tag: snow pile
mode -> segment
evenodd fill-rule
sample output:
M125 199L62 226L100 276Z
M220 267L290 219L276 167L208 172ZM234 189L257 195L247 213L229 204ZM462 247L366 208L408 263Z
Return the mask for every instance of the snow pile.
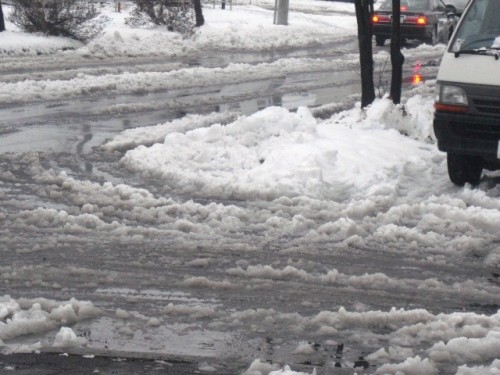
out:
M88 341L82 337L78 337L72 329L68 327L62 327L56 335L53 346L56 347L66 348L77 347L84 345Z
M321 337L340 337L349 342L352 347L359 345L368 345L367 340L373 341L372 345L376 342L380 345L387 345L364 357L371 366L376 367L375 374L405 374L434 375L447 368L459 368L458 374L497 374L500 355L500 311L490 316L470 313L433 314L423 309L414 310L394 309L387 311L375 311L355 312L341 308L337 311L324 311L312 317L305 317L298 314L279 313L272 309L247 310L234 313L228 318L235 324L252 327L257 322L265 322L270 328L275 325L286 325L295 333L315 332L312 341L320 343ZM289 368L276 370L276 364L264 364L256 359L249 368L246 374L267 374L273 371L290 371ZM300 341L296 347L291 346L288 350L295 357L316 352L308 341ZM468 367L464 365L474 363L491 363L490 367Z
M433 375L438 373L436 368L430 360L426 359L422 359L418 356L414 358L409 358L405 361L403 363L394 365L390 364L384 365L377 369L376 373L378 374L391 375L389 374L397 375L401 374L424 375Z
M96 317L100 314L100 310L94 306L91 302L81 301L74 299L63 303L42 298L32 299L34 300L24 299L15 300L8 296L0 297L0 340L5 341L21 336L44 332L55 329L59 326L65 325ZM61 342L67 342L67 334L62 333Z
M462 295L477 296L483 295L486 299L495 296L500 290L496 287L483 282L478 281L474 283L469 281L462 283L457 282L452 285L448 285L444 282L431 278L422 280L421 278L414 279L408 278L392 278L381 272L371 274L367 273L360 275L349 275L341 273L336 269L330 270L323 274L312 273L292 266L287 266L282 269L277 269L269 265L255 265L242 269L241 267L231 268L226 271L229 275L243 277L258 279L287 280L293 280L309 283L333 285L343 286L366 290L405 291L408 293L415 290L428 293L438 293L460 291Z
M324 70L325 66L354 67L357 63L357 59L345 60L332 60L301 58L290 58L271 63L249 64L230 64L223 68L217 68L193 67L164 72L148 72L109 74L97 75L80 73L68 79L51 79L43 80L37 79L0 83L0 102L6 103L25 102L37 100L60 100L66 98L106 93L111 94L131 94L140 92L146 87L148 91L170 90L196 86L211 86L253 81L260 79L266 79L304 71L319 71Z
M418 94L405 101L404 106L395 106L387 99L379 99L365 111L357 108L341 112L324 121L314 118L308 108L301 108L295 113L274 106L249 116L241 116L233 122L208 125L209 121L183 119L157 126L152 130L157 136L143 140L145 144L129 150L121 160L123 166L147 179L155 180L169 192L193 196L255 201L265 200L274 213L260 219L256 211L252 220L263 220L268 234L301 236L304 242L334 241L349 246L368 246L393 244L416 250L428 249L443 254L462 252L487 251L486 263L495 266L500 258L500 251L490 246L498 237L497 223L500 219L500 205L497 199L499 189L455 189L447 178L445 154L438 152L432 128L433 106L433 83L419 87ZM110 150L137 145L137 132L148 132L143 130L125 133L105 146ZM250 223L240 217L232 222L232 232L239 232ZM165 137L160 143L150 144L161 136Z
M487 367L485 366L468 367L464 365L459 367L456 375L499 375L500 373L500 360L496 359L498 360L493 361L491 365Z
M387 101L383 100L376 103L368 114L370 120L352 127L352 117L358 115L355 111L349 111L347 120L336 117L320 124L306 108L301 108L295 113L276 107L267 109L224 126L218 124L181 133L175 132L167 134L163 144L156 144L148 148L142 146L128 152L122 161L125 166L146 176L160 178L174 190L180 189L191 194L228 198L245 199L258 197L262 199L275 199L282 196L309 196L322 199L341 199L354 190L365 190L390 173L395 172L406 162L416 162L429 157L428 153L420 149L420 144L392 130L388 130L378 121L377 116L383 117L387 115ZM423 136L428 136L428 131L422 130Z
M273 371L268 374L271 375L309 375L308 373L300 372L293 371L289 366L285 366L282 370ZM315 375L317 374L315 369L314 369L311 375Z
M446 343L440 342L434 345L430 350L430 357L435 361L449 361L451 356L453 360L457 361L462 360L468 362L479 362L493 358L500 358L500 331L489 331L483 327L479 326L474 328L478 335L484 335L486 337L474 338L459 337L451 340Z
M313 15L298 13L290 13L288 26L279 26L273 25L273 10L251 5L236 5L230 11L203 7L203 14L206 21L204 26L199 29L193 38L184 39L179 34L168 32L163 28L154 27L149 29L143 29L128 27L123 22L132 8L128 7L121 15L117 16L109 7L104 10L105 15L113 19L113 23L109 25L104 35L98 38L79 50L82 55L104 56L131 55L135 56L144 55L168 55L174 57L192 55L201 50L219 49L232 50L268 50L280 48L316 45L320 39L330 41L353 35L355 31L355 21L351 14ZM308 2L309 9L322 8L325 4L321 2ZM332 3L329 8L333 10L339 7Z
M166 125L161 124L156 126L143 128L143 127L129 129L124 131L105 144L104 147L109 150L123 150L133 148L142 145L149 146L158 143L162 143L168 133L177 132L184 132L195 129L209 126L215 123L224 124L235 121L237 117L237 114L229 112L227 113L213 113L207 116L195 115L187 115L179 119L174 120Z
M29 56L54 53L63 50L73 50L81 47L82 43L71 39L60 37L49 37L36 34L31 34L12 31L5 31L0 33L0 56L15 55L25 55Z
M263 362L259 359L255 359L251 364L247 370L245 371L244 375L263 375L268 374L272 371L277 370L278 366L274 364Z

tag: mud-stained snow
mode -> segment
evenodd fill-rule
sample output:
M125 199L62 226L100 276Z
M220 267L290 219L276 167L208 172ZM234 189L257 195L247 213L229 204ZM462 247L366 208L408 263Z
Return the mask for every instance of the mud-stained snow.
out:
M396 106L384 96L363 111L358 104L320 120L315 115L321 109L269 107L247 115L231 111L187 115L147 127L135 122L84 155L75 141L75 153L37 152L0 154L0 247L4 261L0 266L0 350L5 353L114 351L157 357L172 355L202 357L199 371L217 373L217 362L238 359L244 375L319 375L338 368L358 374L500 374L500 192L498 172L486 171L479 186L454 187L447 178L446 155L438 151L432 125L435 81L428 81L404 92L402 105ZM105 33L85 46L65 39L26 35L7 22L8 32L0 34L0 70L8 72L0 84L0 102L18 107L48 100L143 93L238 83L334 68L340 71L357 70L357 56L346 53L340 58L289 58L209 67L189 66L176 60L204 50L261 52L276 49L337 45L356 34L353 4L307 0L292 2L288 27L272 25L273 1L263 0L249 4L234 4L231 12L204 6L205 24L191 40L159 28L135 29L123 24L132 7L126 1L124 13L113 12L111 3L103 8L109 20ZM434 59L445 46L422 46L404 51L407 60ZM99 113L119 117L126 105L139 109L140 104L113 104ZM127 59L154 59L143 71ZM1 135L16 131L11 124L0 123ZM120 61L119 68L97 64L108 59ZM379 63L388 60L387 50L374 56ZM60 63L66 68L54 72L48 66ZM38 74L31 74L30 64L36 64Z
M60 347L71 345L81 346L85 342L77 338L74 332L69 328L64 326L78 322L83 320L95 318L100 315L101 311L90 302L73 299L63 302L45 299L46 298L27 299L23 298L18 300L13 299L9 296L0 297L0 346L5 346L4 342L25 335L33 335L53 330L56 328L61 327L59 332L56 336L53 346ZM34 351L39 351L43 346L41 342L36 342L30 345L20 344L9 345L4 352L13 353L28 353ZM48 342L43 344L50 345Z

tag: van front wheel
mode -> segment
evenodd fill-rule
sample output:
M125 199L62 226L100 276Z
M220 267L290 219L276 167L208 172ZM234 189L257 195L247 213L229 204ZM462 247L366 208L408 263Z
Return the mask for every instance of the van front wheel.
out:
M448 172L450 180L457 186L462 186L468 183L474 186L478 185L481 177L483 167L482 158L473 156L452 153L448 153L447 158Z

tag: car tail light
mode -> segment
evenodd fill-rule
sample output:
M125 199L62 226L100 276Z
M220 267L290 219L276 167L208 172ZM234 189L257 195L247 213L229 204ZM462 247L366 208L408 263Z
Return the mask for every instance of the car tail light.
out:
M428 20L427 17L423 16L419 16L417 19L417 24L420 25L426 25L428 24Z
M400 11L405 12L409 9L408 8L406 5L401 5L400 7Z
M379 16L377 15L373 15L372 20L373 23L378 23L380 20Z

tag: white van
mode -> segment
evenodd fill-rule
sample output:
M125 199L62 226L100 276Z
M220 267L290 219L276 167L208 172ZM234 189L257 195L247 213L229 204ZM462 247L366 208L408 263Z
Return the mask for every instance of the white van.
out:
M437 96L435 105L434 128L440 150L447 152L448 171L450 179L454 184L461 186L467 183L478 185L484 168L492 170L500 169L500 0L471 0L464 12L453 36L443 57L437 77Z

